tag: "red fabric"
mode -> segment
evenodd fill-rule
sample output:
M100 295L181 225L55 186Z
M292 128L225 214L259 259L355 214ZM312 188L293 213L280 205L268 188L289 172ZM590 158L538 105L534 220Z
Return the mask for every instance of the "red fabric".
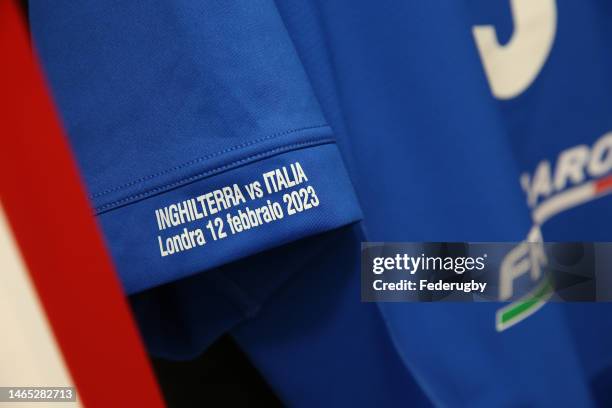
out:
M612 176L608 176L608 177L601 179L596 182L595 187L596 193L601 193L607 190L612 189Z
M11 0L0 0L0 170L0 198L31 276L82 402L88 407L161 407L163 402L148 360L80 180L79 175L38 65L29 46L28 36L16 4Z

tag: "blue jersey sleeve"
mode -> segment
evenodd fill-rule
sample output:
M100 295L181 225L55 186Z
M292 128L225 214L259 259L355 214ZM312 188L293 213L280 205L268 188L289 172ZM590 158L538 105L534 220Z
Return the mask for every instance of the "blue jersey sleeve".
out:
M60 110L93 204L127 293L134 293L177 280L265 250L295 240L353 222L361 216L331 130L321 112L299 60L272 1L254 1L241 4L206 2L178 2L153 4L97 2L65 2L32 2L31 17L34 40Z
M248 316L291 274L300 255L275 259L275 268L269 268L269 256L230 271L218 268L224 264L354 222L362 216L332 133L314 95L305 72L273 1L260 0L239 3L178 1L169 3L32 1L29 9L34 43L46 73L97 216L126 292L131 295L136 315L151 350L158 354L184 357L199 352L221 333Z

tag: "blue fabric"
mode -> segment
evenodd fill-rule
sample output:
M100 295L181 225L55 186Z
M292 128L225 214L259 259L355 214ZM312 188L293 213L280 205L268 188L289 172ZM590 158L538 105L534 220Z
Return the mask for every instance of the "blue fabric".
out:
M87 1L75 8L68 2L51 4L44 2L33 3L31 20L37 49L41 55L94 206L127 293L143 291L297 239L356 221L361 215L329 127L324 118L300 62L273 3L262 1L243 6L184 3L150 5L128 4L120 6ZM263 182L262 173L300 163L310 184L324 200L319 207L217 241L210 235L205 246L163 257L165 240L183 232L183 227L205 229L207 218L160 231L156 210L237 184L246 197L245 185L256 180ZM264 207L268 200L281 202L286 189L238 204L220 214Z
M493 24L500 44L508 43L515 28L509 3L478 0L435 2L310 1L253 1L236 3L184 0L170 3L30 2L33 36L110 249L130 297L150 352L168 357L188 358L202 351L223 332L231 333L288 406L446 405L451 406L588 406L606 401L612 364L612 305L548 305L524 321L499 334L495 329L496 304L361 304L358 298L358 241L522 241L532 228L537 204L568 189L603 179L611 173L594 175L586 168L530 205L521 179L532 182L541 163L547 160L554 174L562 152L583 145L590 153L612 128L612 58L610 48L612 6L604 0L585 2L554 1L556 21L553 47L535 80L518 95L505 101L493 97L472 32L473 25ZM192 251L161 259L156 243L155 209L234 183L243 184L266 171L301 162L323 203L310 212ZM545 241L611 240L611 197L600 196L557 214L541 226ZM362 224L344 227L362 218Z
M358 220L361 215L337 149L331 141L319 138L309 142L300 143L257 154L256 158L272 156L246 165L242 165L247 158L241 160L238 168L195 181L180 188L99 215L100 222L104 230L125 288L128 293L133 293L179 279L288 242L338 227ZM224 222L223 232L228 238L215 240L210 230L206 230L208 223L206 218L172 228L171 232L159 231L155 218L156 209L237 183L241 186L247 185L255 177L273 169L287 167L296 162L300 164L307 174L309 186L313 186L321 202L317 207L290 215L285 210L283 218L232 234L226 216L221 216ZM165 238L192 226L204 229L208 240L204 246L165 256L159 256L162 250L167 253L167 245L160 246L157 236ZM286 191L285 190L246 202L229 211L236 216L238 210L251 215L256 208L267 207L267 202L277 202L284 207L283 197ZM276 152L290 150L280 155ZM215 224L214 232L219 233Z
M583 143L591 144L612 128L609 112L612 101L602 91L610 80L603 64L610 64L610 56L603 57L605 29L596 23L611 10L605 2L583 5L560 4L556 45L539 79L523 96L508 102L497 101L491 96L469 28L473 24L495 24L503 43L512 31L507 9L488 2L405 3L387 7L371 2L315 2L309 6L297 1L277 3L327 117L331 120L351 173L364 213L368 241L520 241L526 237L532 223L519 180L522 172L531 170L542 159L554 160L561 150ZM450 305L380 304L381 311L398 352L434 403L454 406L589 405L602 399L602 390L591 383L612 364L609 338L612 328L610 305L591 305L588 320L581 316L587 305L549 305L525 321L503 333L495 332L494 317L499 305ZM546 240L610 240L609 230L610 198L602 198L564 213L542 227ZM568 88L569 98L564 95L567 75L577 79ZM583 101L593 96L593 108L585 111ZM581 54L583 63L576 63L575 56ZM579 20L581 29L577 29L572 19Z
M293 406L373 406L396 407L405 406L423 407L432 405L410 373L410 368L402 364L386 332L383 321L373 304L359 303L360 291L359 260L360 241L364 238L358 226L326 234L317 238L318 242L309 247L310 260L303 263L278 293L267 302L254 320L244 322L232 331L233 336L250 357L284 402ZM343 260L343 267L338 267L339 260Z
M223 164L250 154L242 148L260 146L262 150L281 143L291 143L296 130L326 125L297 56L273 4L268 1L253 1L245 4L181 1L151 4L84 1L77 6L67 1L54 2L32 1L31 20L36 47L45 65L56 101L60 105L65 125L96 208L103 210L115 201L192 176L209 166L210 160L223 156Z

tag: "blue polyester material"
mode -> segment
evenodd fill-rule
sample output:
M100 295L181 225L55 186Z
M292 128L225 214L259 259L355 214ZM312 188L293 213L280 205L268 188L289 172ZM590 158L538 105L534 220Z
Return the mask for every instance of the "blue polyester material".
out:
M610 175L612 128L612 26L612 6L605 0L585 2L542 0L536 7L554 7L554 34L549 54L530 84L509 100L494 97L473 32L473 26L492 25L502 48L519 28L512 7L534 7L518 2L475 0L434 2L310 1L253 1L236 3L186 0L156 3L32 1L30 7L33 37L96 211L150 352L169 358L189 358L201 352L222 333L230 332L288 406L590 406L609 402L612 360L612 305L548 305L515 326L498 333L494 324L499 304L366 304L359 302L359 241L523 241L536 224L547 241L612 241L612 196L596 195L536 223L541 204L575 188L591 188ZM155 210L234 183L243 186L264 173L300 162L322 203L315 208L170 257L160 257ZM222 211L222 215L283 198L283 191ZM536 14L533 27L543 27L544 14ZM181 233L183 225L168 229Z

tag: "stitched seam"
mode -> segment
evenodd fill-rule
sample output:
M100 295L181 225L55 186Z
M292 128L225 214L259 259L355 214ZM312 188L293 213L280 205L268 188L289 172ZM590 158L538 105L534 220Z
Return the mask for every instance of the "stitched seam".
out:
M90 195L91 200L110 193L118 191L172 172L198 163L202 161L210 159L226 153L248 147L269 140L282 136L302 131L330 127L326 124L320 125L298 128L289 130L239 144L211 154L197 158L168 169L135 180L125 184L108 189L107 190Z
M293 150L302 147L312 146L317 143L333 143L333 139L327 137L283 146L253 155L244 158L191 176L136 194L99 206L95 208L96 215L98 215L106 210L119 205L148 196L154 193L160 192L175 187L182 185L227 169L253 160L261 157L265 157L278 152L284 152L288 150Z

